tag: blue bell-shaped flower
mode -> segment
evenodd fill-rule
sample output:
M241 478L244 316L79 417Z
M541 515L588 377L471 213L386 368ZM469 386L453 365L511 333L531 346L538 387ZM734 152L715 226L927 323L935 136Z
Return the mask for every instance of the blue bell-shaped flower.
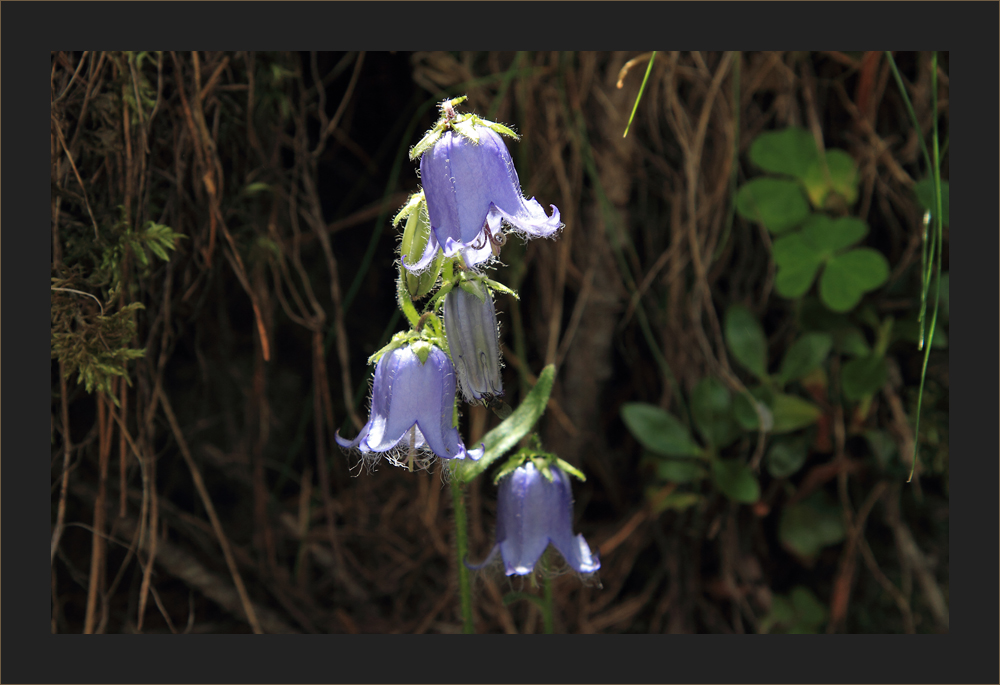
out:
M497 542L484 562L478 565L466 565L473 569L483 568L500 552L507 575L529 575L549 543L553 544L572 568L581 573L591 573L600 569L600 562L581 535L572 534L572 494L568 475L554 464L549 466L551 481L536 467L534 461L527 461L500 481L497 505Z
M433 236L420 259L412 264L407 260L406 267L415 272L423 271L432 262L439 246L448 258L460 252L469 267L488 260L503 241L501 226L504 220L517 232L526 237L551 237L562 227L558 208L551 204L552 216L548 216L537 200L524 197L511 157L503 140L493 127L505 128L471 115L462 115L452 127L432 133L434 141L420 156L420 172Z
M336 441L344 448L357 448L363 453L373 452L382 453L411 445L416 448L429 448L439 457L447 459L468 457L476 461L483 455L483 449L466 450L454 422L454 409L456 386L454 367L445 352L428 342L419 341L387 351L377 362L373 384L370 418L354 440L348 441L336 434Z

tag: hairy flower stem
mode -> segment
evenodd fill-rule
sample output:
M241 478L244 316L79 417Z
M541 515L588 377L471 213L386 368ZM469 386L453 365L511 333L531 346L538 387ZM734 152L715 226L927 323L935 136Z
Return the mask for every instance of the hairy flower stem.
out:
M456 469L458 463L453 461L450 482L452 493L455 516L456 546L458 577L464 634L475 634L473 620L471 598L471 580L469 571L464 562L467 556L468 544L467 518L464 503L463 487Z

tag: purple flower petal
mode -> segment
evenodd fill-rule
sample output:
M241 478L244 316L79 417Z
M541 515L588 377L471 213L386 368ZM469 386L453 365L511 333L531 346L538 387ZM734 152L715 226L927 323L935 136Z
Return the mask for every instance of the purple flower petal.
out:
M485 249L483 228L489 216L491 230L495 235L499 228L499 218L503 218L517 231L529 237L550 237L561 227L559 210L552 205L553 215L549 218L538 201L525 199L511 157L501 137L487 126L476 125L480 140L478 144L453 131L446 131L430 150L421 156L421 176L431 225L437 240L449 257L463 247L479 246L472 260L490 258Z
M408 433L412 427L417 426L417 447L426 446L441 458L480 458L483 452L482 448L467 451L456 428L452 425L456 386L454 369L447 355L436 347L432 348L424 364L408 345L387 352L378 362L374 377L370 418L354 441L347 441L336 434L337 443L346 448L357 448L364 452L385 452L408 444Z
M550 541L564 557L569 565L579 573L592 573L600 568L599 559L591 551L582 535L572 535L572 494L568 476L556 466L549 467L554 480L548 481L532 462L527 462L501 481L497 506L497 542L486 561L470 568L483 568L498 551L502 556L507 575L525 575L530 574Z

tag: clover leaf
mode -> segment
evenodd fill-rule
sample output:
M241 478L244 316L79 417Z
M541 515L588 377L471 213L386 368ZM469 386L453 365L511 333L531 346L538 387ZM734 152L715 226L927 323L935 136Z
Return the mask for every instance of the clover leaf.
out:
M887 261L881 253L869 248L858 248L847 251L842 251L863 238L869 232L866 223L854 217L833 218L817 213L811 215L800 231L776 239L773 245L773 254L778 270L775 281L775 287L778 293L787 298L801 297L809 290L819 270L823 266L823 274L820 279L820 299L833 312L845 312L855 307L865 293L881 286L888 280L889 270Z
M769 172L804 178L811 165L819 161L819 155L814 138L811 133L801 128L791 127L781 130L764 132L755 139L749 150L749 157L757 166Z

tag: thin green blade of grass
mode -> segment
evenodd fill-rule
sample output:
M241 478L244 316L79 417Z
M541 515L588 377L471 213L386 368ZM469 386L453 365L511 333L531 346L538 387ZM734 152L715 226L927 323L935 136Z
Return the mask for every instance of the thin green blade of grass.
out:
M656 52L652 50L645 74L631 112L630 116L623 134L623 138L626 137L635 115L639 104L641 100L655 60Z

